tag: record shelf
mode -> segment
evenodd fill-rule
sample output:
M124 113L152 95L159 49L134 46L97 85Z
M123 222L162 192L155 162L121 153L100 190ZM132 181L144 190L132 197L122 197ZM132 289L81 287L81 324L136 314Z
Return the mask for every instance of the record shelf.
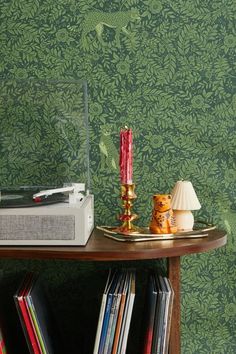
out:
M224 231L216 230L209 231L208 236L203 238L170 240L137 242L120 242L104 237L102 231L95 229L92 234L86 246L78 246L80 247L70 246L66 247L62 246L42 246L38 247L26 246L4 246L0 247L0 258L25 259L65 259L91 261L100 261L145 260L167 258L168 262L168 276L172 284L175 295L173 309L170 342L170 354L180 354L181 350L180 332L180 266L181 256L204 252L224 246L227 241L227 236Z

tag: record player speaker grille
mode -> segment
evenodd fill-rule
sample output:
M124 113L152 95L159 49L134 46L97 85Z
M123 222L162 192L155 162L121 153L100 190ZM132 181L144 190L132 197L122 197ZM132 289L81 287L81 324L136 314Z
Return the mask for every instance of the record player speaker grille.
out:
M53 215L0 215L0 240L75 240L75 217L72 215L59 215L61 216Z

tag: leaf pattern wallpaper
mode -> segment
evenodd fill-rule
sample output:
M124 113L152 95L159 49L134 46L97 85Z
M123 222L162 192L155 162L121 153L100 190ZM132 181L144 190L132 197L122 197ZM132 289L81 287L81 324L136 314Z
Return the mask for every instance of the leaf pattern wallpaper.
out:
M152 207L151 198L153 194L170 192L178 179L190 180L193 184L202 206L201 210L195 212L195 217L215 223L228 231L228 242L226 247L203 254L182 257L182 316L181 325L182 353L187 354L232 354L236 353L236 271L236 212L236 131L236 3L232 0L130 0L123 1L93 0L6 0L0 2L0 75L1 79L87 80L88 90L91 189L95 197L95 210L96 224L115 224L120 208L120 192L118 159L120 128L126 125L133 129L134 139L134 178L137 196L134 207L139 216L139 225L146 225L149 221ZM12 184L27 183L27 178L38 177L36 169L28 175L26 168L21 180L18 175L12 175L12 167L3 158L1 165L1 185L6 184L5 176ZM69 265L60 262L53 265L47 262L52 275L58 268L63 275ZM23 263L1 260L0 266L7 272ZM58 183L62 181L68 161L58 161ZM29 157L35 148L33 139L30 143L30 132L27 139ZM96 271L97 265L84 264L85 272ZM6 120L3 128L9 131L12 123ZM27 166L27 152L23 160ZM73 133L69 135L74 145ZM72 176L76 177L75 169Z

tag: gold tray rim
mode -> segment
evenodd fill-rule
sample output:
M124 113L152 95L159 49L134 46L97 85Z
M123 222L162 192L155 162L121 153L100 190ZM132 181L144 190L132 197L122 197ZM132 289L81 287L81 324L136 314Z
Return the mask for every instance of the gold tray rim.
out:
M215 225L209 224L201 221L200 223L206 226L203 228L196 228L191 231L186 231L178 232L174 234L173 233L167 234L154 234L150 233L148 227L140 227L140 231L133 233L126 233L118 231L118 226L96 226L97 229L104 232L104 236L118 241L134 242L135 241L148 241L161 240L159 241L168 240L173 240L187 238L192 238L190 239L196 238L207 237L209 231L217 229Z

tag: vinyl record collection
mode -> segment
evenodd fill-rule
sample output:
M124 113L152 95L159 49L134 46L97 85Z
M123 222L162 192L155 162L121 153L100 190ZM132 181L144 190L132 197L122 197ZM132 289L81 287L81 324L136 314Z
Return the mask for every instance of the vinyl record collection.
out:
M154 273L150 275L146 292L146 297L144 319L144 325L143 334L144 334L142 354L168 354L168 349L170 332L171 320L173 304L174 295L172 287L169 279L160 275Z
M56 349L58 340L55 336L55 330L52 319L50 316L50 307L43 291L43 287L38 276L32 273L28 273L23 280L23 281L14 296L15 303L24 333L30 354L50 354L57 353Z
M110 272L108 278L102 299L94 348L93 354L106 354L125 353L126 349L128 336L132 313L135 296L135 272L131 270L126 270L122 271L115 271L114 273Z
M132 270L123 270L109 273L107 281L102 298L95 342L93 354L121 354L126 353L127 344L135 296L135 272ZM164 277L153 272L149 277L146 293L146 299L144 309L144 316L142 319L144 324L141 336L143 338L141 352L143 354L168 354L168 349L171 321L174 293L168 278Z
M137 279L136 270L127 268L129 269L117 269L109 270L105 287L101 295L100 309L97 320L95 334L94 332L93 354L124 354L129 351L128 342L130 330L132 323L135 301L140 294L136 294L136 285ZM50 305L44 292L43 284L40 277L34 273L27 273L14 295L12 301L21 330L25 347L27 342L28 352L32 354L52 354L65 353L58 330L55 325L51 311ZM154 272L148 274L145 299L144 303L142 302L143 311L140 315L141 330L139 348L137 348L137 353L142 354L168 354L168 348L173 300L174 295L169 279ZM0 322L0 354L6 354L12 351L8 349L8 340L11 334L6 332L4 326ZM84 352L78 341L78 347L76 352L80 354Z

